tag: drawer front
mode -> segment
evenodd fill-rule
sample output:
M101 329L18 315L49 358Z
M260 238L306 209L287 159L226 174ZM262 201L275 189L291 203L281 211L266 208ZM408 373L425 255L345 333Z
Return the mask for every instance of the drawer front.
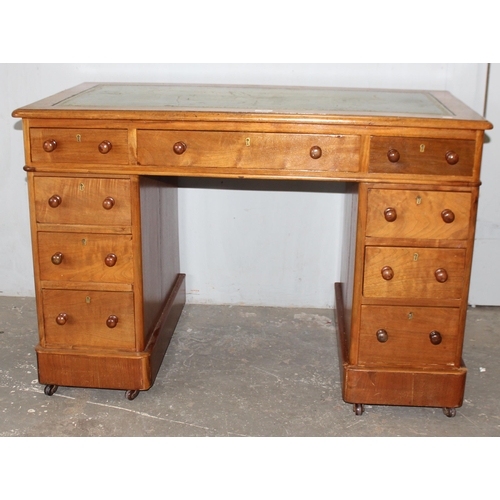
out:
M412 298L445 299L461 299L464 282L465 268L465 249L448 249L397 247L365 247L365 263L363 293L365 297Z
M123 283L133 283L133 262L132 235L116 235L46 232L38 232L40 280L62 280L88 282Z
M128 131L124 129L98 129L30 128L31 159L33 163L55 164L64 163L115 164L124 165L128 163Z
M429 365L460 365L460 353L456 353L459 345L459 327L460 309L454 308L414 307L400 306L361 306L361 319L359 353L359 364L366 365L382 364L387 366L400 365L424 366Z
M354 172L359 170L360 137L352 135L303 135L299 134L215 132L137 130L137 146L138 164L146 166L150 165L201 168L218 168L273 169L297 171L343 171ZM176 144L177 153L173 151Z
M468 238L471 203L472 198L470 193L405 190L368 189L368 201L366 235L373 237L407 238L448 239L459 239L464 240Z
M47 223L103 225L123 225L127 226L131 225L131 198L130 181L126 179L46 177L35 176L34 181L35 205L36 221L42 223Z
M466 140L392 137L371 137L369 172L380 173L428 174L454 176L471 176L473 171L475 147L475 141Z
M46 345L50 347L58 346L67 348L78 347L96 347L134 350L135 346L134 311L133 292L108 292L86 291L51 290L44 289L42 293L45 340Z

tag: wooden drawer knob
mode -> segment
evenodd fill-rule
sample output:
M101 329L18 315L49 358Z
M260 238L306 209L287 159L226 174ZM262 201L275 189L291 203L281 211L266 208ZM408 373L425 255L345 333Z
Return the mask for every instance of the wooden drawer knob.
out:
M56 321L56 323L59 325L63 325L67 322L68 318L68 315L65 313L61 313L57 316Z
M49 140L48 140L43 143L43 147L44 151L49 152L51 152L55 150L57 146L57 142L55 140L51 139Z
M386 221L390 222L394 222L397 218L396 208L389 207L385 209L384 214Z
M108 328L115 328L118 322L118 317L114 315L111 315L107 318L106 323L106 324Z
M395 149L390 149L387 154L387 156L390 162L395 163L399 161L400 157L400 153Z
M52 263L55 265L60 265L63 260L63 254L60 252L56 252L51 258Z
M117 258L116 254L111 253L106 256L105 261L106 266L111 267L112 267L116 264L117 260Z
M442 341L442 335L437 331L432 331L429 335L431 343L434 345L439 345Z
M446 209L441 212L441 216L444 222L447 223L451 223L455 220L455 216L453 211L449 209Z
M48 201L49 206L53 208L56 208L61 204L62 200L60 196L58 195L54 195L50 197Z
M110 141L104 140L99 144L98 149L101 154L107 154L112 149L112 145Z
M114 198L110 197L106 197L103 202L102 205L104 209L109 210L113 208L115 204L115 202Z
M187 149L187 145L183 142L179 141L180 142L176 142L173 147L173 150L175 154L179 155L183 154L186 150Z
M459 160L459 156L456 152L452 151L448 151L445 156L447 162L451 165L455 165Z
M388 338L388 334L386 330L382 329L379 329L376 334L377 340L382 343L383 343L387 342Z
M313 146L310 150L310 154L311 158L315 159L319 159L322 155L322 151L320 147L318 146Z
M441 283L443 283L447 281L448 279L448 275L446 270L442 268L440 268L435 271L435 276L437 281Z
M381 272L383 279L388 281L392 279L394 277L394 273L393 269L389 266L384 266L381 271Z

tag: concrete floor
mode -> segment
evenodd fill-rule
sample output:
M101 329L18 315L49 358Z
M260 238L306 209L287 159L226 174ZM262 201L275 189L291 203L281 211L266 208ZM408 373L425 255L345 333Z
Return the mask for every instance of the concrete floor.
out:
M464 403L454 418L447 418L439 408L367 406L363 416L355 416L351 405L342 402L333 314L330 310L189 305L185 307L175 334L153 387L132 401L126 399L123 391L60 387L53 397L46 396L37 380L36 356L37 330L34 298L0 298L0 436L298 436L500 436L500 308L477 308L469 310L463 358L469 370Z

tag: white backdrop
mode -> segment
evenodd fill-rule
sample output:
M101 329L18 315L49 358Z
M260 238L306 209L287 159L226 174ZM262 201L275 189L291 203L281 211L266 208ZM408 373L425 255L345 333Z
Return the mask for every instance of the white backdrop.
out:
M187 274L188 301L195 303L228 303L254 305L321 307L333 307L333 284L340 276L341 223L344 185L340 183L296 183L276 181L244 181L183 179L179 197L181 237L181 271ZM34 292L26 182L20 121L9 116L14 109L85 81L163 82L333 86L448 90L478 112L483 114L487 76L487 64L42 64L1 64L0 69L1 120L0 147L0 193L2 204L0 219L0 294L32 296ZM471 289L471 302L478 304L493 300L497 283L490 279L493 289L482 302L473 299L475 291ZM489 214L488 224L500 224L497 209L495 215ZM493 205L498 197L492 192ZM481 282L474 279L479 291ZM490 268L488 276L495 275Z

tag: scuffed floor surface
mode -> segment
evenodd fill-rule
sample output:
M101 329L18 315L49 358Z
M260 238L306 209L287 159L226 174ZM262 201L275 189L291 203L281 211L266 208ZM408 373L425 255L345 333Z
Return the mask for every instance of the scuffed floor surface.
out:
M45 395L37 377L35 346L37 342L35 302L32 298L0 297L0 436L496 436L500 436L500 338L500 308L477 308L469 310L463 359L469 369L464 404L453 418L447 418L439 408L367 406L363 416L355 416L351 405L342 402L333 314L330 310L241 307L237 306L186 306L154 386L131 401L126 400L124 391L61 387L52 397Z

